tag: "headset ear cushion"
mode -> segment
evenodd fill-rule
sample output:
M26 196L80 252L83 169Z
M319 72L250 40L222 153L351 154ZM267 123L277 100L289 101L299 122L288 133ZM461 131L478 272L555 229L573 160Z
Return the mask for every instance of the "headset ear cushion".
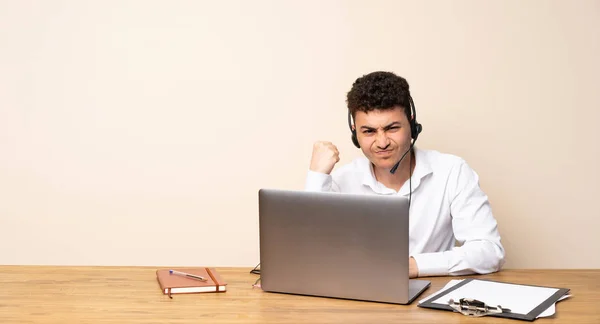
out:
M416 139L421 132L422 130L422 125L419 123L414 123L411 129L411 137L414 139Z
M351 139L354 145L358 148L360 148L360 145L357 139L356 131L352 131Z

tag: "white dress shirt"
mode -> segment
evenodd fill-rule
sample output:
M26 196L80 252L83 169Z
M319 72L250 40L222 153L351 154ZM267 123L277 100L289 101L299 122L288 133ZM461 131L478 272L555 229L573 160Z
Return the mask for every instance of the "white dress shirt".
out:
M456 156L431 150L420 150L415 147L416 164L412 177L412 192L409 221L409 254L416 260L419 276L462 275L476 273L491 273L499 270L504 263L505 254L495 220L486 194L480 189L476 172L470 168L464 160ZM398 192L385 186L376 180L371 163L367 158L361 157L333 171L331 175L309 171L307 176L305 189L309 191L320 191L409 196L409 181L405 183ZM459 246L455 246L456 240Z

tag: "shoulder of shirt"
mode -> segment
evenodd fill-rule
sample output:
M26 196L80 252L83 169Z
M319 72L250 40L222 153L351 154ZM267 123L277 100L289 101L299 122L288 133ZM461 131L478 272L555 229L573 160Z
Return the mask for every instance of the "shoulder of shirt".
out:
M465 160L459 156L434 150L418 149L421 154L425 159L430 166L434 171L441 171L443 170L448 172L454 169L467 164Z

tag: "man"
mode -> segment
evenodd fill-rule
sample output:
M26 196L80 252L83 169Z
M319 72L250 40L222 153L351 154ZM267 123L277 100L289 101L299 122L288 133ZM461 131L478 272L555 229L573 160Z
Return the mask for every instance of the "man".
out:
M314 144L311 162L306 182L306 190L408 196L411 189L410 204L409 274L411 278L422 276L460 275L476 273L484 274L498 271L503 264L505 254L487 196L479 187L477 174L459 157L430 150L422 150L415 147L414 143L421 129L421 125L417 123L407 81L403 78L389 72L374 72L357 79L347 95L348 110L355 122L350 125L356 145L360 147L364 156L331 172L339 159L339 152L334 144L320 141ZM461 246L455 247L456 240Z

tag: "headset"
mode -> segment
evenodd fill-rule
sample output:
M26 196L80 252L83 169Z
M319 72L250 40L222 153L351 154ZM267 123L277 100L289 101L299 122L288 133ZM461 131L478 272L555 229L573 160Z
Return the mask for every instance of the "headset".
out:
M415 106L412 97L409 95L408 97L410 106L411 114L409 121L411 129L411 137L413 141L409 150L413 147L414 143L417 139L423 128L421 124L417 122ZM352 116L349 108L348 110L348 123L351 133L351 139L354 145L358 148L361 148L357 138L357 133L356 129L353 129ZM402 156L406 155L406 153Z

